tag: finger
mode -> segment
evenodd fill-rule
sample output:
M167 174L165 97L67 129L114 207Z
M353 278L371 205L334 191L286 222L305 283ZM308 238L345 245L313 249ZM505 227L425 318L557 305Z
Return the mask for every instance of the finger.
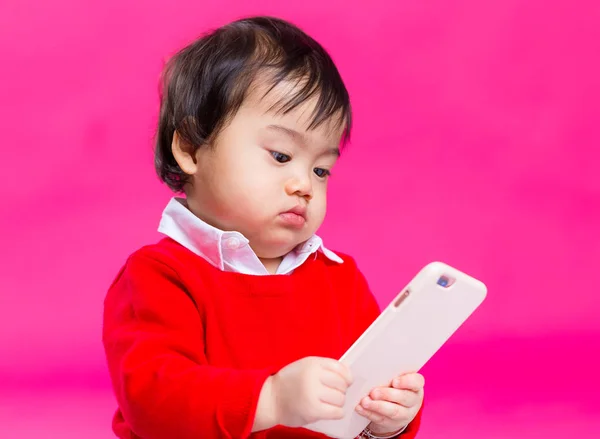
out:
M345 379L341 375L330 370L323 370L321 377L321 383L326 386L330 388L335 389L341 392L345 393L349 385Z
M410 390L416 392L420 392L424 388L425 382L423 375L416 373L409 373L396 377L392 382L393 388Z
M320 401L327 404L337 407L343 407L345 402L345 394L338 390L330 388L324 387L320 395Z
M391 388L375 388L370 394L371 398L376 401L385 401L397 404L406 407L412 407L418 405L421 399L420 394L410 390Z
M350 369L344 364L338 361L331 359L323 358L321 363L324 368L328 370L332 371L338 374L343 377L346 382L350 385L353 381Z
M396 421L402 420L410 418L410 410L406 407L391 402L378 400L376 401L368 397L362 400L360 405L365 409L378 415L385 419L387 418Z
M383 423L386 418L382 415L371 410L366 409L362 405L358 405L356 408L357 413L374 423L379 424Z
M342 407L337 406L326 403L322 403L319 408L317 416L318 419L327 420L336 420L344 418L344 411Z

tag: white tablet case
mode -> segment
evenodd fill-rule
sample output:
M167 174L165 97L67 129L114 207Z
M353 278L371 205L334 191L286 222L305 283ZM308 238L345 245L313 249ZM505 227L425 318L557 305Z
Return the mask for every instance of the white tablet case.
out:
M355 408L363 397L367 396L374 387L390 385L393 378L402 373L420 370L425 364L452 335L483 301L487 293L486 286L481 282L443 263L435 262L424 267L410 283L386 308L376 320L351 347L340 360L351 368L354 381L346 393L345 416L342 420L317 421L304 427L336 438L353 439L369 424L369 420L356 413Z

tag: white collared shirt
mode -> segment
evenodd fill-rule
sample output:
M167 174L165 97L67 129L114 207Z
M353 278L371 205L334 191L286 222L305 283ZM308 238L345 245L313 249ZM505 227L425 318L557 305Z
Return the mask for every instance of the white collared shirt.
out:
M208 224L196 216L186 207L184 199L173 197L164 210L159 226L158 231L205 259L214 266L222 270L254 275L270 275L249 244L249 240L240 233L235 231L223 231ZM310 255L320 250L328 259L338 263L343 263L342 259L324 246L321 237L314 235L285 256L277 270L276 274L289 274L305 262Z

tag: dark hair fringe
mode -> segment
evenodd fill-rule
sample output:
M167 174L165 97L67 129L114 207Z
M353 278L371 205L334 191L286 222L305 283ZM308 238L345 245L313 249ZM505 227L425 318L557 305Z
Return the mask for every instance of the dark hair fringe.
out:
M242 104L258 73L266 72L272 89L283 80L298 81L297 92L276 103L274 110L285 114L317 95L317 101L309 128L313 128L333 117L339 117L344 126L343 143L349 140L352 119L349 95L335 64L322 46L296 26L281 19L270 17L251 17L232 22L202 37L180 51L168 62L163 72L161 84L161 105L155 149L155 167L159 176L173 191L182 192L188 177L181 169L174 158L171 147L175 130L182 140L196 149L208 143L236 113Z

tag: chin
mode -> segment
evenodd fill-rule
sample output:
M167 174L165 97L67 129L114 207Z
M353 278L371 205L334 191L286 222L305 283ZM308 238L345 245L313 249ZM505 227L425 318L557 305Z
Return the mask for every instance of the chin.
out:
M298 236L290 237L291 236L284 237L281 236L277 237L271 237L271 239L265 239L257 250L260 251L259 257L265 259L272 259L284 257L287 254L293 250L300 244L306 241L309 238L303 238Z

